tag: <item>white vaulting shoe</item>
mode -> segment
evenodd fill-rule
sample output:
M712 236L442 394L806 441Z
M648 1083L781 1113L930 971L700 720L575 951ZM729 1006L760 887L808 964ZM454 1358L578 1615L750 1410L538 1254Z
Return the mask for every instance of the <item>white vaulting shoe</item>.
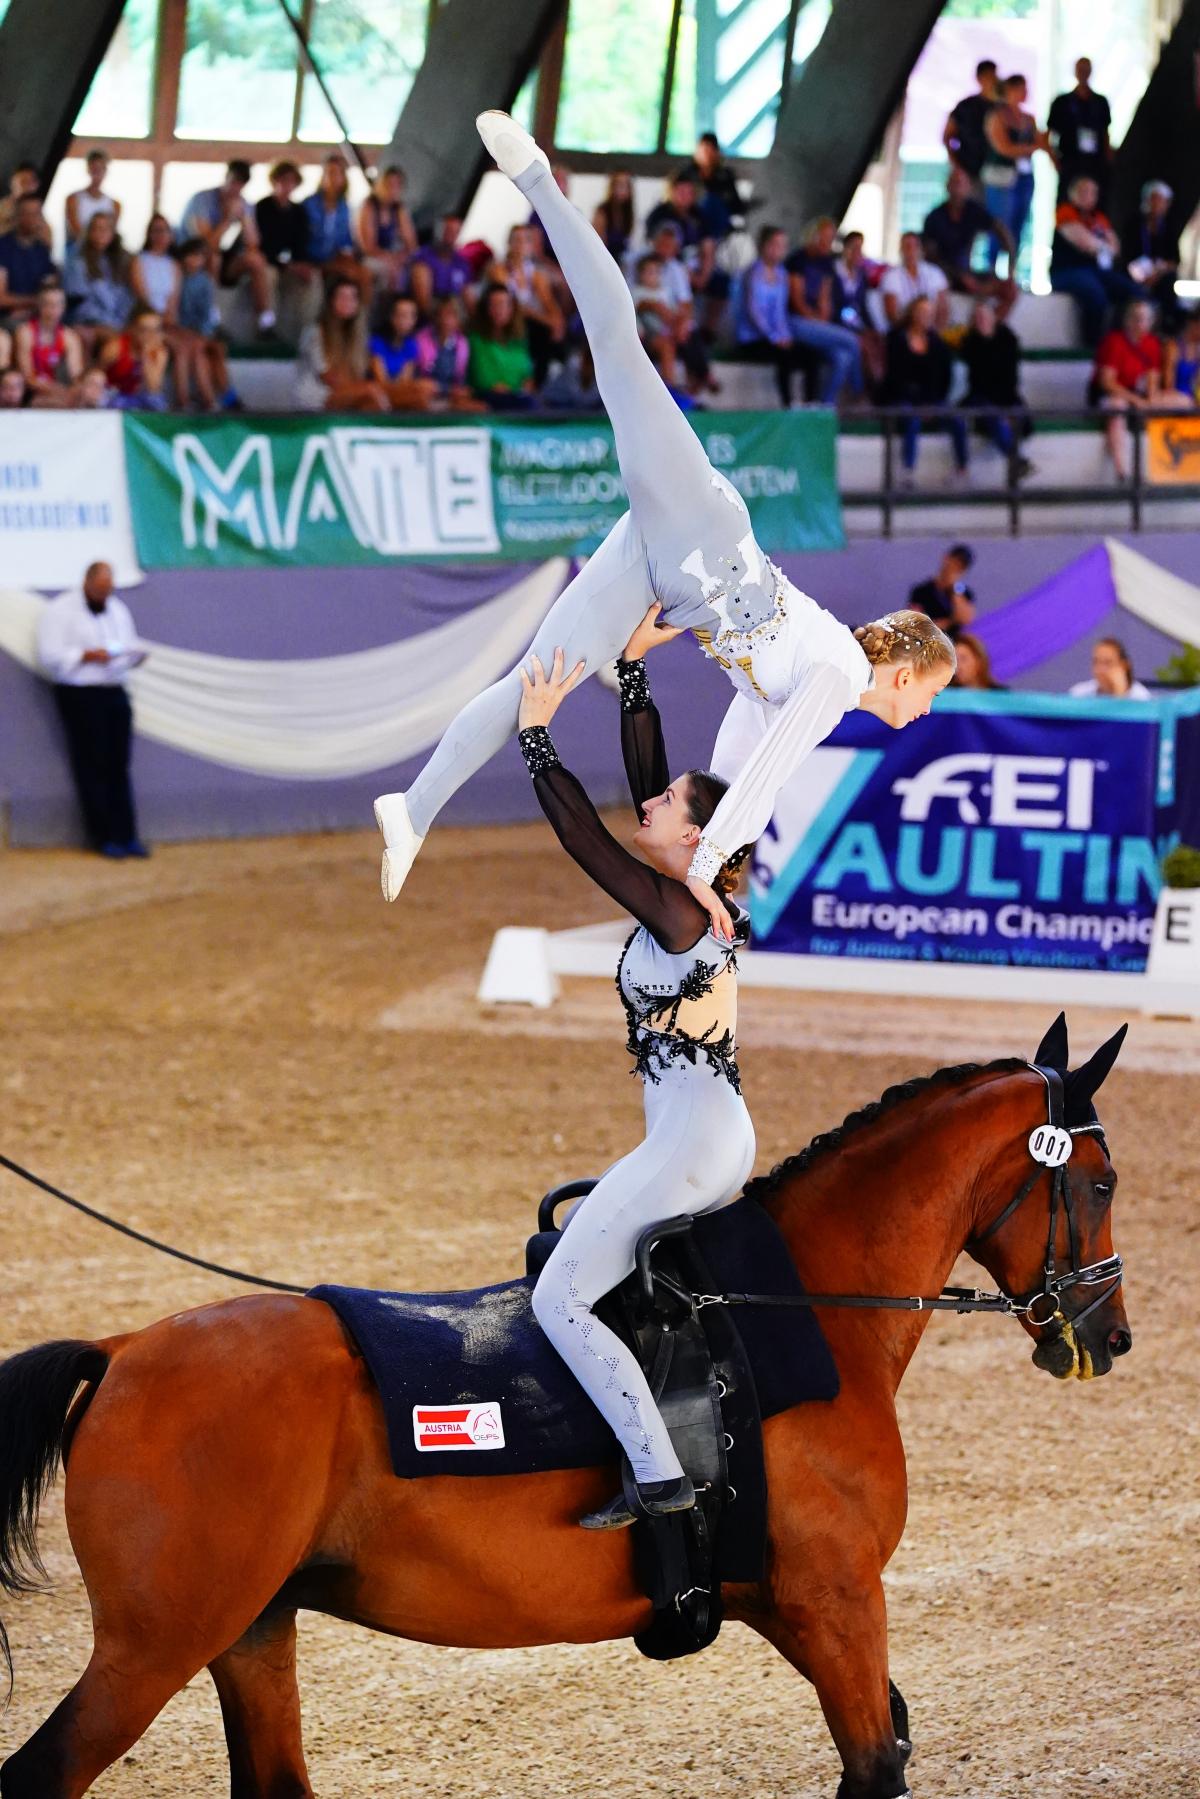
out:
M508 113L497 110L487 110L476 116L476 126L485 147L501 171L514 180L536 163L549 170L549 160L532 137Z
M384 899L390 903L397 898L424 839L413 831L404 793L394 793L378 797L374 806L376 821L383 836L385 847L382 863L381 882Z

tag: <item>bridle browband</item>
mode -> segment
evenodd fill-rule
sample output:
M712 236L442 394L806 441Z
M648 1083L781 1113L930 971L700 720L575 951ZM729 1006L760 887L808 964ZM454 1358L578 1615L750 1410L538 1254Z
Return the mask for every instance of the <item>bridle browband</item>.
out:
M1115 1293L1123 1280L1123 1261L1118 1253L1086 1266L1080 1263L1075 1204L1068 1172L1069 1156L1053 1167L1037 1159L1030 1148L1033 1170L998 1216L963 1246L971 1253L998 1233L1024 1203L1045 1173L1051 1177L1047 1245L1041 1285L1022 1295L946 1286L936 1296L897 1296L834 1294L772 1295L739 1293L699 1294L692 1296L697 1309L710 1305L945 1311L1023 1316L1029 1324L1051 1336L1078 1325ZM1047 1127L1071 1138L1092 1134L1106 1147L1103 1129L1098 1120L1074 1127L1066 1127L1063 1077L1057 1070L1030 1063L1047 1086ZM1060 1308L1059 1297L1077 1286L1091 1287L1103 1285L1105 1289L1068 1320ZM1062 1273L1056 1271L1058 1222L1060 1209L1066 1217L1070 1268ZM1045 1306L1045 1316L1036 1315Z

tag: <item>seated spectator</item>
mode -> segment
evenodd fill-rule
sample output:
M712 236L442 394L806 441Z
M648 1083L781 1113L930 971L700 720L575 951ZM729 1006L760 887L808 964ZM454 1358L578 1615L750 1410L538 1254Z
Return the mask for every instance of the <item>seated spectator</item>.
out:
M159 313L169 331L177 312L179 292L182 279L180 265L173 252L173 231L164 213L156 213L150 218L142 250L131 259L129 278L134 297L138 304Z
M524 326L525 341L534 367L535 380L540 383L544 379L552 355L565 338L566 322L555 296L548 273L535 254L537 236L533 227L527 223L511 227L505 260L494 265L488 274L488 282L506 284L518 307Z
M699 211L709 233L717 243L730 235L735 223L749 210L746 203L742 200L734 173L725 160L717 135L708 130L700 135L691 161L682 168L681 174L693 183L699 194Z
M973 621L975 614L975 594L964 578L974 564L974 553L966 543L956 543L945 552L935 575L910 589L908 608L923 612L949 634L956 635L959 630Z
M565 360L551 376L540 396L542 406L548 409L589 413L602 413L605 408L596 383L594 363L586 341L571 351Z
M19 368L10 366L0 371L0 409L7 410L28 408L32 403L32 394L24 376Z
M177 326L190 354L190 373L202 403L209 407L238 408L241 402L230 383L225 346L219 335L220 319L215 283L209 271L207 248L202 239L189 239L180 246L179 254L182 279L177 304ZM181 404L187 395L180 393Z
M14 364L14 341L12 335L0 325L0 371Z
M471 263L457 247L462 229L462 217L452 213L444 215L439 222L437 235L433 242L417 251L410 263L410 290L422 314L428 316L433 312L433 301L462 296L474 279Z
M1008 274L1014 278L1033 199L1034 187L1033 158L1035 151L1049 151L1048 134L1038 129L1034 116L1025 109L1027 86L1025 77L1019 74L1008 77L1002 84L1002 101L991 109L984 124L987 149L981 175L985 207L993 219L1004 226L1012 244Z
M12 315L31 316L36 306L36 297L43 281L57 271L48 247L41 199L36 191L21 194L15 203L15 222L13 230L0 237L0 309Z
M335 278L350 280L356 285L363 300L369 302L373 284L371 273L360 260L353 232L348 197L349 180L347 158L338 150L326 156L318 188L302 202L307 224L308 257L321 271L327 285Z
M696 182L685 172L680 172L670 182L667 198L652 209L645 222L646 242L652 242L655 233L664 222L674 224L678 231L682 257L689 274L695 295L707 295L710 284L718 274L715 257L715 240L710 226L699 205ZM724 296L729 295L727 282L724 287Z
M817 360L817 398L823 404L836 405L845 387L856 397L863 393L863 373L860 343L857 333L834 319L835 221L828 217L817 220L804 246L788 256L784 264L789 276L789 324L794 341L809 351Z
M401 167L392 164L379 174L358 215L358 240L366 265L380 288L385 291L408 292L408 260L418 247L417 234L405 200L406 177Z
M635 233L635 194L633 178L627 170L615 170L610 173L606 194L593 213L593 225L615 259L623 265Z
M979 180L988 147L985 131L986 120L992 110L1003 98L997 76L997 65L993 60L985 59L976 66L978 91L964 98L950 113L943 132L943 141L952 163L967 174L972 184Z
M907 409L902 421L902 463L907 485L911 485L921 432L948 432L952 440L956 469L961 477L967 470L969 454L965 419L954 413L922 418L920 409L946 406L952 374L952 362L948 347L933 325L934 305L928 297L919 296L910 303L903 322L888 332L884 403Z
M110 388L105 371L97 365L93 365L85 370L73 393L72 404L76 410L104 410L113 407L118 398L114 390Z
M963 169L952 165L947 181L947 199L928 214L923 227L924 256L944 273L952 291L997 301L997 318L1002 322L1011 310L1019 291L1013 274L1016 264L1016 247L1005 220L990 215L987 209L972 197L972 183ZM978 272L971 267L974 249L981 235L998 241L1008 256L1010 275L1001 279L993 270Z
M874 279L864 256L864 237L861 231L852 231L844 235L841 251L834 264L833 281L833 314L839 324L855 332L859 343L865 380L873 391L882 382L884 370L884 351L883 336L877 329L868 307L868 297Z
M948 279L940 268L922 257L922 238L918 232L910 231L903 234L900 241L901 263L887 270L879 284L888 325L894 327L906 317L914 299L923 298L930 302L932 325L939 331L945 328L949 318Z
M260 249L266 261L272 285L272 309L283 316L291 298L303 323L308 323L322 301L319 273L308 259L308 226L305 210L293 197L303 182L301 173L295 162L285 159L273 164L269 172L270 193L258 200L254 209ZM295 330L295 314L291 326Z
M1169 215L1174 196L1171 187L1164 181L1152 180L1142 187L1139 213L1127 229L1121 246L1126 272L1137 284L1143 295L1156 306L1164 326L1173 326L1178 316L1175 287L1180 257L1179 236L1169 225Z
M372 378L384 389L393 408L402 411L419 411L427 409L438 390L435 382L423 378L417 367L418 351L416 336L419 318L415 302L409 296L393 295L387 300L383 328L369 337L370 369Z
M106 150L97 146L88 153L86 165L88 178L87 185L67 196L65 210L66 240L69 245L81 239L92 216L99 212L106 212L112 215L115 228L119 229L122 202L102 190L108 172L110 159Z
M1078 697L1120 697L1145 701L1152 697L1145 685L1136 679L1129 654L1122 642L1114 637L1105 637L1098 640L1093 648L1091 660L1092 678L1073 684L1068 690L1070 695Z
M64 409L73 403L73 390L83 374L84 352L78 333L64 323L67 297L56 275L45 277L39 290L34 318L18 327L15 339L15 359L30 389L33 406Z
M180 306L184 277L180 262L172 253L172 230L164 214L154 214L150 220L143 249L131 261L130 282L137 304L161 317L165 338L171 353L175 401L180 407L188 404L194 388L201 405L212 410L216 401L204 336L180 323ZM201 240L191 240L191 253L197 268L203 270L207 253ZM205 278L212 294L211 277Z
M965 409L974 407L1005 408L1009 416L979 419L977 428L988 439L1007 457L1019 440L1028 436L1033 429L1020 389L1020 343L1010 327L1000 322L995 308L986 300L978 300L972 311L972 324L959 345L959 353L966 366L968 389L960 403ZM1031 463L1023 456L1017 460L1017 473L1022 476L1033 472Z
M1091 177L1078 177L1070 184L1066 201L1057 207L1050 265L1051 290L1069 294L1078 305L1082 335L1091 348L1099 342L1109 307L1137 298L1139 289L1130 276L1116 265L1121 246L1108 219L1099 209L1097 184Z
M1048 116L1048 131L1059 178L1058 199L1067 199L1070 186L1081 175L1096 181L1099 197L1104 195L1112 155L1110 140L1111 112L1108 100L1091 89L1092 62L1084 56L1075 63L1076 87L1054 98Z
M1163 388L1164 351L1160 340L1153 330L1153 311L1145 301L1134 301L1125 308L1120 327L1109 332L1099 344L1088 399L1105 413L1105 437L1117 480L1124 482L1129 477L1127 414L1132 410L1186 406L1186 396Z
M139 307L133 314L127 329L108 336L100 348L98 361L117 397L113 404L131 410L165 410L167 402L165 388L170 359L170 350L165 337L161 316L149 308Z
M199 238L206 245L209 273L224 287L235 287L243 278L249 282L260 334L268 335L274 330L275 318L268 266L260 246L255 210L243 196L251 176L250 165L240 158L228 163L224 180L218 187L202 190L193 197L184 212L181 235L186 239Z
M1194 406L1200 406L1200 313L1192 313L1185 318L1183 325L1175 338L1167 341L1165 348L1164 387L1166 391L1177 393Z
M664 382L674 389L678 380L677 352L678 311L664 292L662 259L655 252L646 252L637 259L635 283L632 290L641 341Z
M449 296L436 302L432 323L419 330L416 337L417 371L422 378L433 384L436 399L445 403L453 410L482 411L485 405L472 394L467 382L469 345L463 329L462 303L457 297Z
M299 409L371 413L391 410L387 392L371 373L366 314L358 281L344 275L333 280L319 319L305 328L299 342L296 402Z
M130 283L130 260L118 236L112 213L98 212L91 217L81 239L68 252L64 277L71 323L81 331L87 349L99 333L123 330L134 305L134 297Z
M1007 688L996 680L992 673L989 653L983 641L973 633L959 631L954 634L957 663L956 672L950 686L977 691L1005 692Z
M759 231L757 260L735 282L734 295L735 334L738 359L773 363L782 406L791 406L794 377L802 352L793 338L788 310L789 278L783 266L787 252L787 234L773 225L764 225Z
M698 394L705 391L720 391L712 377L708 346L703 335L696 326L691 281L680 254L681 246L677 230L673 225L664 222L654 234L650 249L661 261L663 297L674 310L672 326L680 360L686 370L688 391Z
M10 177L8 194L0 200L0 235L15 231L17 223L17 209L19 201L24 197L41 197L41 185L40 172L35 164L27 161L16 164ZM50 226L43 215L40 220L39 234L47 249L52 248L52 235Z
M486 287L480 299L469 339L469 380L473 393L492 409L499 411L527 410L534 405L534 376L532 359L526 342L524 320L510 289L502 283L492 283Z

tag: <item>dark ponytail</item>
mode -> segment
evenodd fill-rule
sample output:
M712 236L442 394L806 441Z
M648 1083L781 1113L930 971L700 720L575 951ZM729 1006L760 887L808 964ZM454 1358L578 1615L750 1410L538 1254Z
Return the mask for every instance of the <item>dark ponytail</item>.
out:
M728 788L728 783L711 771L693 770L688 773L687 813L690 821L702 830L707 825ZM713 890L724 899L735 892L753 851L753 843L741 847L728 858L713 881Z

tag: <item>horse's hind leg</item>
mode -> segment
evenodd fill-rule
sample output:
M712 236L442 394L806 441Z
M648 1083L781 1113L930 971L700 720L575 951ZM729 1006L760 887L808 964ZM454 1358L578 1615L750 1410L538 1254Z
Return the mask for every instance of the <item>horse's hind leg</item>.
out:
M79 1799L102 1773L137 1741L163 1707L199 1668L152 1668L133 1641L104 1650L98 1645L81 1679L27 1742L0 1766L0 1799Z
M229 1649L208 1665L221 1702L231 1769L231 1799L311 1799L312 1793L302 1750L300 1706L296 1677L296 1613L292 1610L262 1617Z

